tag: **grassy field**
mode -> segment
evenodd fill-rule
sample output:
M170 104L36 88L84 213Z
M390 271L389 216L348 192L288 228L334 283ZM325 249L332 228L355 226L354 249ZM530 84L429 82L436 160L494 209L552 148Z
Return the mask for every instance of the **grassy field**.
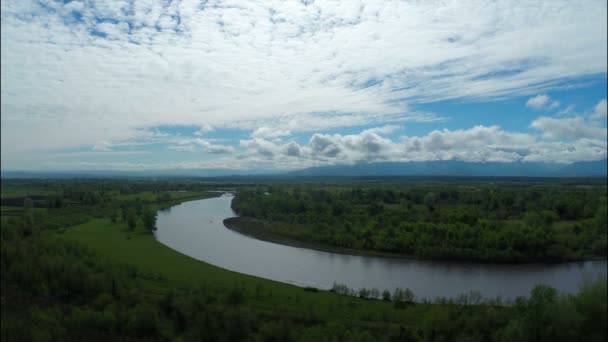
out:
M42 189L30 188L21 188L19 189L2 189L0 193L0 198L13 198L26 197L32 195L50 195L59 193L53 190Z

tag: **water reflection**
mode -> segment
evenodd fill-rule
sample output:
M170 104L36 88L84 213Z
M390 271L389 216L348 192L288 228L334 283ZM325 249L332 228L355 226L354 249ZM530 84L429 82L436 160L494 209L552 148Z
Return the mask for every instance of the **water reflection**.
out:
M396 259L338 254L281 245L258 240L232 231L223 226L222 219L235 216L230 207L232 195L225 195L220 197L189 202L174 207L169 211L161 211L158 216L156 236L161 243L192 257L226 269L302 286L312 286L329 289L335 281L356 289L363 287L392 290L397 287L410 287L418 298L453 297L476 289L486 297L510 299L527 294L536 284L544 283L569 293L576 292L580 283L586 278L606 274L606 261L591 261L561 264L535 264L515 265L462 263Z

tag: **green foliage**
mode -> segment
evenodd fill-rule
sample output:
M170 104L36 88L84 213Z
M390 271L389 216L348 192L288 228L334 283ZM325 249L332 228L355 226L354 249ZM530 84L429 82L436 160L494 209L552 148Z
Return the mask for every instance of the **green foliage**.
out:
M129 230L132 231L134 230L137 224L137 215L135 209L131 207L128 207L126 211L126 219L127 225Z
M157 242L150 234L125 233L123 225L110 224L108 217L117 216L122 204L126 216L137 218L136 197L144 204L141 218L146 228L147 213L165 204L156 202L158 194L169 189L160 181L156 190L149 182L52 182L36 184L58 195L57 184L63 184L64 204L79 197L78 205L38 209L38 201L28 210L32 215L21 214L3 218L0 232L0 282L2 287L1 339L4 341L173 340L174 341L605 341L607 339L607 292L605 277L583 285L577 295L562 295L550 287L535 287L529 298L520 298L511 306L501 306L483 300L477 292L438 304L412 303L416 299L409 289L397 289L393 295L388 291L361 289L357 293L346 285L335 284L331 293L315 289L304 289L231 272L200 262L175 252ZM330 240L336 225L344 243L358 244L362 237L369 246L406 247L415 252L417 237L447 237L458 231L457 238L473 241L488 230L501 237L490 244L512 247L514 254L522 249L561 245L566 237L573 239L568 246L593 244L597 235L606 234L606 212L599 203L584 201L582 213L567 208L568 201L558 202L559 195L552 199L531 190L534 203L518 200L515 190L511 200L495 191L493 201L471 204L484 195L449 189L391 190L347 190L348 197L340 191L314 191L301 187L282 205L285 212L270 210L264 214L291 223L319 220L318 234ZM540 225L535 230L522 223L527 209L515 216L504 226L482 207L505 210L502 203L519 203L519 207L535 205L538 215L526 218ZM263 198L285 199L285 189L274 185ZM438 197L431 217L424 203L425 194L432 192ZM561 222L561 216L583 215L585 218L572 225ZM561 215L542 202L567 203ZM458 230L440 228L453 218ZM401 218L421 219L420 227ZM372 198L376 204L371 211L368 204ZM432 235L424 235L419 230L430 230ZM382 298L383 300L362 300L361 298ZM466 211L458 205L471 205ZM290 216L292 204L296 215Z
M146 208L143 213L143 217L142 217L144 225L144 228L150 232L152 232L156 230L157 229L156 225L157 215L156 211L153 210L149 208Z
M306 189L299 187L276 189L269 193L258 191L240 190L233 201L232 207L243 218L230 221L232 226L262 238L276 236L321 245L362 250L394 253L426 258L515 262L526 261L553 261L578 260L607 255L608 230L605 187L549 186L522 187L507 185L484 186L436 185L412 185L407 187L386 189L373 187L366 189L340 188L329 190L313 187ZM262 224L246 226L247 216L259 220Z

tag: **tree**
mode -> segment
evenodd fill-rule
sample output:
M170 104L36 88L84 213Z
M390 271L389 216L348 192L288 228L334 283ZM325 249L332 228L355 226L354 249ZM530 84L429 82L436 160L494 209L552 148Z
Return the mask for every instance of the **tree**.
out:
M141 216L143 212L143 204L140 198L138 196L135 201L135 206L136 214L139 216Z
M126 204L122 203L121 206L121 218L123 222L126 222L127 220L128 212L128 208Z
M24 199L24 211L27 213L33 208L34 204L32 199L28 197Z
M359 288L358 295L359 297L364 299L368 299L370 295L370 291L369 290L365 288L361 288L360 290Z
M423 201L429 210L429 211L433 211L436 203L436 195L432 192L430 192L426 194Z
M130 208L127 209L127 215L126 215L128 227L130 231L133 231L135 229L137 220L137 216L136 213L134 209L130 207Z
M143 220L145 229L151 232L154 232L157 228L156 226L157 214L156 212L148 208L146 208L146 209L143 213Z

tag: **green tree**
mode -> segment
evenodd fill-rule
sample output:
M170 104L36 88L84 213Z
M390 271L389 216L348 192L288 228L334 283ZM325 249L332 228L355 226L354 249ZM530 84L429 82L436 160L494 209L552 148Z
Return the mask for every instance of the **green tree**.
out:
M425 196L423 201L425 206L430 210L428 211L433 211L437 200L437 196L432 192L428 192Z
M135 229L137 222L137 216L134 208L130 207L129 207L127 211L127 213L126 217L129 230L132 231Z
M157 214L156 212L148 208L146 208L146 209L143 213L143 221L145 229L149 231L150 232L154 232L157 228L156 226Z
M33 208L34 204L33 200L30 198L28 197L24 199L24 204L23 206L24 212L29 213L32 208Z

